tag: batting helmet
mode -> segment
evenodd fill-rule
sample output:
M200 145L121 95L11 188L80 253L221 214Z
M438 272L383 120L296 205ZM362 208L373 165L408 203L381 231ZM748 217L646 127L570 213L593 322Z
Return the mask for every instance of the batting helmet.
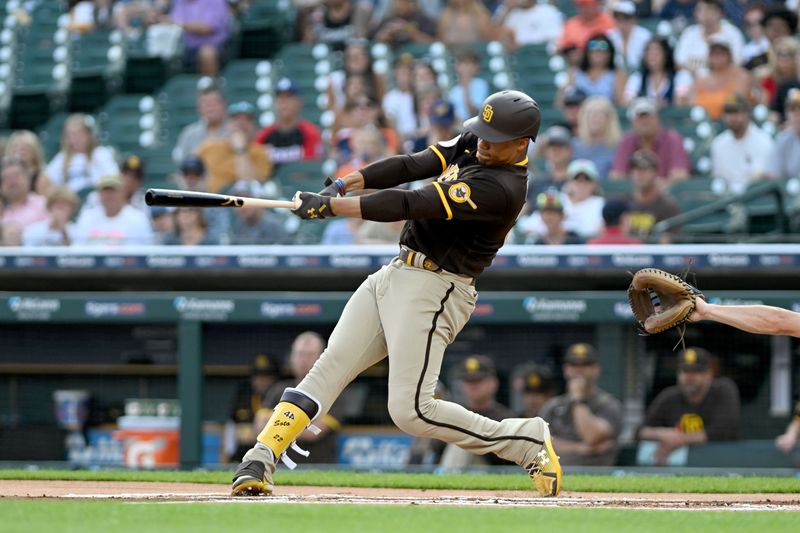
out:
M505 90L491 95L484 100L478 115L465 121L463 124L466 130L489 142L503 142L520 138L530 138L534 140L538 134L541 122L541 116L539 105L527 94L514 90Z

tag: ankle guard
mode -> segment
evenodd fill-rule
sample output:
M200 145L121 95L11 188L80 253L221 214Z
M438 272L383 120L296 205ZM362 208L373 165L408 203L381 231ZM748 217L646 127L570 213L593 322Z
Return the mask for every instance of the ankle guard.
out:
M294 469L297 464L286 455L286 450L290 448L304 457L309 457L309 452L301 449L296 443L297 437L306 429L318 434L320 430L311 422L317 417L321 410L321 406L317 400L306 393L294 388L287 388L282 395L281 400L275 408L267 424L258 436L257 440L271 450L276 460L280 459L288 468Z

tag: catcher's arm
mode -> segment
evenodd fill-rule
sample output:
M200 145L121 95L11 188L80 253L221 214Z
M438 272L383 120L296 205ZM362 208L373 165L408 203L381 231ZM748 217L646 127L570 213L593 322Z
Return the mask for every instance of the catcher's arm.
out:
M724 305L708 303L698 297L694 312L688 316L688 320L694 322L705 320L710 320L729 325L749 333L800 337L800 313L776 307L765 305Z

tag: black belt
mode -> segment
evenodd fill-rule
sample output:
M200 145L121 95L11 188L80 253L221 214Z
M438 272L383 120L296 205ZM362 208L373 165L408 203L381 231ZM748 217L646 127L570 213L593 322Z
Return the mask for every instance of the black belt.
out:
M439 272L443 269L436 263L423 254L419 252L410 249L404 246L401 246L399 256L400 260L409 265L412 266L434 272Z

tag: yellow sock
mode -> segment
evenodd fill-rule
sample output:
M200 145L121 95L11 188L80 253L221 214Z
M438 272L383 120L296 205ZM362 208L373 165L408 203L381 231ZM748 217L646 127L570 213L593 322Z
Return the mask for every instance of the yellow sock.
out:
M310 424L310 418L303 409L289 402L281 401L275 408L266 425L256 439L271 449L276 461L296 439Z

